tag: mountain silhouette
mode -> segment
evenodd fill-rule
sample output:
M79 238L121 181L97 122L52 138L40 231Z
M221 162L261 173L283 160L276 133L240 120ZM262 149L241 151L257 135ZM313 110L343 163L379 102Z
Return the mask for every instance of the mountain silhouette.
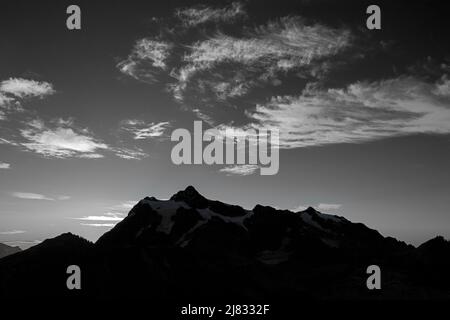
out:
M361 299L450 299L450 243L440 236L416 247L386 236L360 223L354 223L342 217L322 213L312 208L296 212L258 205L251 210L205 198L191 185L165 201L149 196L137 203L123 220L93 243L75 235L67 233L0 260L0 297L84 297L106 299L126 298L215 301L232 298L256 301L267 299L308 299L312 300ZM366 270L369 265L379 265L382 271L382 290L368 290L366 284L367 276ZM66 270L69 265L78 265L82 271L82 290L68 290L66 286L67 275Z

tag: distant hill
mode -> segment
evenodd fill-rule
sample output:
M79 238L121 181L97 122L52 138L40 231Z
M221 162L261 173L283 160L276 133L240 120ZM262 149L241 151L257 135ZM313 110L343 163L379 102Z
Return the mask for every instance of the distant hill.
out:
M312 208L296 212L258 205L251 210L205 198L191 186L163 201L150 196L137 203L126 217L98 240L95 244L72 234L65 234L45 241L27 250L0 260L0 297L46 296L63 297L81 296L108 299L130 298L135 299L164 299L172 301L230 301L258 301L266 299L349 300L382 299L388 300L409 299L450 299L450 243L441 237L433 239L417 248L390 237L384 237L378 232L360 223L353 223L342 217L321 213ZM66 287L66 267L72 264L80 266L82 273L82 291L69 291ZM366 267L373 264L380 266L382 273L382 290L369 291L366 286Z
M20 248L16 246L17 247L12 247L2 243L0 243L0 258L2 258L9 255L22 251L21 250Z

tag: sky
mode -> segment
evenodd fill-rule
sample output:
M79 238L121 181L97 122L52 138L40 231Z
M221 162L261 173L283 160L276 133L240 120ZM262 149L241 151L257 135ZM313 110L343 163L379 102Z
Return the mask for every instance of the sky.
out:
M0 53L0 242L25 248L64 232L72 232L93 241L121 220L137 201L148 195L164 199L191 184L204 196L252 209L257 204L270 205L281 209L302 210L310 205L323 212L340 215L354 222L361 222L383 234L417 245L437 235L450 238L450 173L450 79L449 28L446 8L442 2L378 1L381 12L381 30L369 30L366 25L368 1L352 1L76 1L81 10L81 30L68 30L66 25L68 1L18 1L3 4L0 13L0 34L2 41ZM200 120L205 128L245 130L280 130L279 171L274 175L259 175L258 165L175 165L170 156L175 143L170 138L173 131L182 127L192 132L195 122Z

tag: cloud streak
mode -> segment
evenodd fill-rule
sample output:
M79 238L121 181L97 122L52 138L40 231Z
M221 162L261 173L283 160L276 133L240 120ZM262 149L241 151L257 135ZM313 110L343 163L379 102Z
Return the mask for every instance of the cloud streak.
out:
M264 105L257 105L254 111L247 113L253 127L280 130L280 147L285 148L292 148L314 146L335 143L357 143L395 136L423 133L450 133L450 97L446 91L447 80L443 79L435 83L428 83L420 79L412 77L401 77L375 82L358 82L341 89L305 89L300 96L284 96L272 98L270 102Z
M0 163L0 169L10 169L11 165L9 163L1 162Z
M8 231L0 231L0 235L13 235L26 233L26 231L22 230L10 230Z
M233 2L228 6L220 8L216 8L205 6L199 6L188 8L178 9L175 14L182 22L185 26L189 27L196 26L207 23L232 23L239 19L245 18L247 14L242 3L238 2Z
M92 227L113 227L116 225L113 223L81 223L80 225Z
M29 118L28 122L17 122L18 134L13 135L11 139L6 139L0 138L0 143L12 145L48 158L67 159L71 158L92 159L97 159L104 158L107 153L116 155L117 157L128 160L141 160L149 155L141 149L135 146L127 147L123 147L121 143L113 144L109 144L98 138L88 128L82 128L76 125L73 119L65 120L60 118L44 121L39 118ZM148 127L136 128L138 127L128 128L136 140L140 140L152 137L162 137L167 123L160 123Z
M20 199L33 200L39 200L54 201L56 200L52 198L41 194L24 192L14 192L13 191L12 196Z
M149 156L148 154L141 149L136 147L132 149L121 147L123 148L114 148L110 149L115 153L116 156L125 160L141 160Z
M151 138L155 138L162 137L167 129L170 127L170 122L161 122L157 123L151 122L152 123L147 123L141 120L124 120L122 122L121 129L128 132L132 134L134 140L143 140Z
M226 174L230 176L232 175L236 175L243 176L251 175L256 172L259 168L259 166L257 165L237 165L233 166L227 166L219 170L221 172Z
M28 124L26 128L21 130L22 137L28 141L21 144L26 149L41 154L48 157L61 158L77 157L84 158L98 158L103 156L96 153L98 151L108 149L106 144L94 138L88 130L77 128L70 120L69 122L61 120L49 126L42 121L36 119Z
M114 214L99 216L87 216L79 218L74 218L74 219L86 221L120 221L124 218L117 215L119 214L115 213Z
M69 196L63 195L55 197L50 197L42 194L25 192L13 192L11 195L14 197L21 199L32 200L37 200L56 201L65 201L71 199L71 197Z
M183 58L184 65L172 74L179 82L170 87L177 100L182 101L191 94L196 96L200 94L211 93L221 100L243 96L249 93L252 88L269 84L277 86L283 83L280 79L295 71L308 74L312 72L307 70L317 64L321 59L333 56L343 51L351 45L351 33L344 29L334 29L318 24L308 25L299 17L285 17L273 22L268 23L241 37L230 36L221 33L211 38L199 41L190 46L188 51Z
M145 38L136 41L133 49L128 58L118 63L117 68L123 73L134 78L145 82L152 83L157 81L157 75L167 68L166 60L169 57L172 46L169 42L161 41Z
M79 218L72 218L74 219L82 221L80 225L92 227L113 227L113 226L124 218L124 214L123 213L113 212L108 212L103 215L95 216L86 216Z
M42 98L49 95L55 93L52 84L44 81L40 82L40 81L31 80L20 78L11 78L0 83L0 92L11 95L17 98L24 98L35 97Z
M0 120L7 120L10 114L16 114L24 112L26 110L22 107L22 103L25 99L32 98L42 98L55 93L55 91L52 84L44 81L40 82L38 81L20 78L9 78L11 79L0 81Z

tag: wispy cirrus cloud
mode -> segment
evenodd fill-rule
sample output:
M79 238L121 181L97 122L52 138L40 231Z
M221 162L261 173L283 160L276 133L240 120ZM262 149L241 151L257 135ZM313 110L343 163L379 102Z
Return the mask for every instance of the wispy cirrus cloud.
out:
M20 199L33 200L38 200L55 201L55 199L41 194L25 192L14 192L13 191L12 196Z
M9 163L1 162L0 160L0 169L10 169L11 165Z
M42 194L26 192L15 192L11 193L12 196L21 199L32 200L36 200L57 201L63 201L71 199L71 197L69 196L64 195L53 197L47 196Z
M74 219L86 221L120 221L124 218L118 215L120 214L116 213L112 213L108 215L98 216L87 216L79 218L74 218Z
M192 93L197 96L202 93L214 93L219 100L247 95L253 87L268 84L278 86L282 83L281 78L294 71L308 74L312 72L307 68L317 61L326 57L333 56L350 46L351 42L351 33L345 29L333 29L320 24L307 25L301 17L285 17L257 28L241 37L230 36L220 33L208 39L195 42L183 58L184 65L172 75L179 81L171 87L176 99L183 100Z
M397 78L372 82L358 82L341 89L305 89L301 95L275 97L268 103L264 105L257 105L255 110L247 113L254 128L280 129L280 147L285 148L305 147L335 143L358 143L383 138L409 134L426 133L450 133L450 96L445 89L449 81L444 77L434 83L429 83L417 78L405 76Z
M137 160L141 160L149 155L141 149L135 146L131 146L123 147L120 142L112 143L107 143L97 137L87 128L83 128L76 125L73 119L66 120L59 118L46 121L39 118L29 118L28 122L18 122L18 134L13 136L9 139L0 138L0 143L12 145L37 154L50 158L68 159L69 158L98 159L103 158L108 154L113 154L120 158L128 160L132 159ZM152 132L143 130L140 134L139 139L152 134ZM151 129L153 129L153 135L158 135L158 130L163 130L157 126Z
M116 225L113 223L80 223L80 225L92 227L113 227Z
M236 165L234 166L227 166L219 170L220 172L225 173L228 175L235 175L244 176L251 175L256 172L259 168L259 166L257 165Z
M237 38L221 34L206 40L197 42L192 46L189 54L184 58L188 65L181 72L184 79L196 72L214 67L219 64L226 62L235 62L246 66L250 66L273 71L288 71L308 64L314 59L335 54L350 44L350 31L343 29L332 29L319 24L307 25L300 17L285 17L258 28L245 37Z
M162 137L167 129L171 126L170 122L160 122L156 123L154 122L148 123L142 120L124 120L121 124L121 129L130 133L133 135L133 139L138 140L142 140L150 138L155 138Z
M162 81L173 97L184 109L188 109L212 123L220 116L231 118L233 114L243 117L243 112L253 106L249 101L256 99L252 94L258 91L258 100L264 101L271 90L258 90L264 88L278 88L289 87L287 79L292 77L301 80L305 78L319 79L334 66L328 60L344 54L353 44L353 35L348 29L328 27L322 24L309 22L298 16L283 17L255 26L240 27L238 32L229 35L217 25L213 24L213 32L205 33L200 26L207 21L215 21L229 14L240 16L245 13L241 4L237 2L228 7L216 8L205 7L201 10L197 7L179 9L176 14L184 24L190 25L193 36L184 39L182 30L178 33L169 32L178 25L167 27L169 31L160 30L157 36L140 39L128 57L118 65L120 71L142 81L151 82ZM229 19L229 23L238 23L238 19Z
M145 38L139 40L136 42L132 51L128 57L124 61L119 62L117 66L121 72L134 78L142 81L152 83L157 81L156 76L168 68L166 61L170 54L172 46L173 45L168 42Z
M86 129L82 129L75 126L72 121L65 121L60 119L57 121L46 125L42 120L36 119L28 123L27 127L20 131L22 136L27 141L20 144L26 149L43 155L48 157L61 158L78 157L83 158L98 158L104 157L96 152L109 148L106 144L93 137L91 133Z
M0 235L13 235L26 233L26 231L22 230L8 230L6 231L0 231Z
M72 218L74 219L82 221L79 225L94 227L112 227L124 218L124 214L123 213L115 212L108 212L104 214L97 216L86 216L79 218Z
M186 26L190 27L212 22L215 23L232 23L239 19L245 18L247 15L243 4L239 2L232 2L229 6L221 7L212 7L204 5L181 9L178 9L175 14L182 22Z
M135 48L131 54L139 61L149 60L150 64L133 64L137 68L133 74L151 72L158 68L158 76L164 75L168 90L184 109L191 109L194 114L217 128L225 126L237 129L256 129L280 130L280 148L296 148L341 143L359 143L396 136L423 133L450 133L449 109L450 83L448 76L448 63L426 68L435 70L426 77L407 69L410 74L369 81L344 80L340 86L326 78L336 70L366 56L367 52L358 45L362 41L358 30L345 27L337 27L295 16L279 17L262 23L258 26L245 24L243 20L229 19L229 23L235 23L237 28L232 32L216 23L205 26L205 22L220 22L219 14L239 12L236 16L247 14L242 6L237 3L221 7L196 7L178 9L175 14L182 26L176 25L163 24L169 31L161 31L153 37L145 38L152 45L140 47L152 58L144 58L147 54L134 54ZM154 53L160 41L170 43L158 57L164 57L164 64L155 62ZM230 174L248 174L253 169L226 167L221 171ZM189 26L189 38L184 38L169 30Z
M12 101L14 101L14 98L6 96L5 94L0 91L0 107L4 106L11 102Z
M74 218L69 218L71 219L81 221L80 225L92 227L112 227L116 224L122 220L135 204L135 201L126 201L110 207L109 206L108 211L99 215L92 215Z
M0 81L0 120L6 120L9 114L16 114L24 111L22 104L23 100L29 98L42 98L55 93L55 91L52 84L44 81L38 81L20 78L9 78L11 79Z
M109 152L123 159L135 159L139 160L149 155L138 147L125 147L113 144L108 144L94 135L89 129L77 126L74 119L53 118L45 121L31 112L21 107L24 98L42 98L55 93L53 85L47 82L18 78L11 78L0 82L0 120L10 121L10 126L1 132L0 144L7 144L51 158L58 158L62 159L71 158L97 159L102 158ZM148 131L136 132L138 138L142 139L147 135L157 135L161 128L157 126ZM9 164L1 163L0 169L7 169ZM8 117L9 114L15 114L15 117ZM143 53L141 58L147 58ZM155 65L160 65L155 61Z
M118 157L127 160L141 160L148 157L149 155L148 153L144 152L141 148L135 147L133 149L121 147L119 148L113 148L111 149L115 154Z
M21 98L36 97L42 98L48 95L55 93L52 84L44 81L38 81L20 78L11 78L0 83L0 92L4 94L8 94L13 96L17 98Z
M435 88L433 91L434 94L438 96L446 98L450 97L450 80L448 79L448 75L446 74L441 78L439 82L436 83Z

